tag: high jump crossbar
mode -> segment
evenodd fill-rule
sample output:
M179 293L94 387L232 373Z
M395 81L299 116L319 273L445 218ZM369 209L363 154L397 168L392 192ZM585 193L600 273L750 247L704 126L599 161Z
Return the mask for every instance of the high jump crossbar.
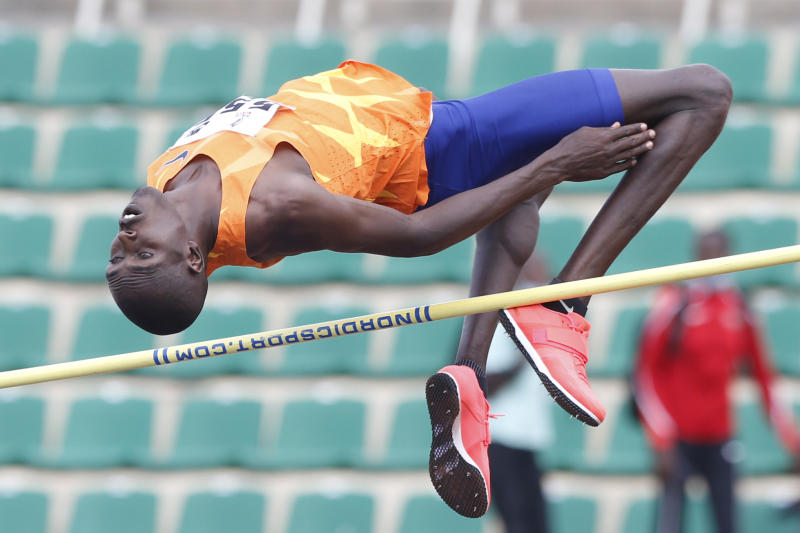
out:
M784 247L592 278L414 307L275 330L166 347L0 372L0 389L43 382L164 365L184 361L232 354L352 334L464 316L537 303L655 285L800 261L800 245Z

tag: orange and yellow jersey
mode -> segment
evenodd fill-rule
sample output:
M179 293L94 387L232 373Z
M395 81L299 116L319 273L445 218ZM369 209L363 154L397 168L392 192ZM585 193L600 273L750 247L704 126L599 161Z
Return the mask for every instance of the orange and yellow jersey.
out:
M209 118L216 117L225 110L240 111L250 108L254 113L244 111L236 122L246 122L269 107L269 117L251 134L228 130L230 123L223 129L213 129L208 119L194 127L147 168L147 184L163 191L171 179L196 155L206 155L216 162L222 176L222 199L217 239L208 259L207 274L224 265L269 267L280 259L260 264L246 256L245 219L250 192L260 172L270 160L277 145L285 141L295 148L308 163L315 181L330 192L384 205L408 214L427 202L428 192L424 142L431 120L431 92L422 92L401 77L375 65L349 61L333 70L287 82L269 99L254 100L245 97L235 100Z

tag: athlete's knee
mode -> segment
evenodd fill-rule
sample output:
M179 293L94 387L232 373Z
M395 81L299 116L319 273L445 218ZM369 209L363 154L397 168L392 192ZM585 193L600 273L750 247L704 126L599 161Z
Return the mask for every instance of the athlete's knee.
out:
M730 107L733 96L732 85L728 76L718 69L708 64L695 64L685 67L693 88L692 95L696 108L700 109L710 114L711 118L724 121Z

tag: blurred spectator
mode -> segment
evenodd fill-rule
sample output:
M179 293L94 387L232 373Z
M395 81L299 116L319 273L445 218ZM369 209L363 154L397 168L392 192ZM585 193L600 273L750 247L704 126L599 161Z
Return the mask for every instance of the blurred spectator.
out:
M536 454L550 445L553 439L553 430L551 418L551 400L535 373L526 362L520 351L501 326L497 326L488 355L487 373L490 403L493 411L505 415L492 421L491 429L492 443L489 448L493 501L503 521L506 533L544 533L548 531L547 511L541 483L542 474ZM543 261L534 254L523 268L516 288L525 288L544 283L551 278Z
M717 276L664 287L658 294L643 327L634 385L636 401L649 439L655 452L656 469L662 483L662 494L657 520L657 533L681 532L685 481L693 474L701 474L708 486L717 533L731 533L736 531L734 488L735 474L730 444L732 435L731 404L728 389L734 378L737 365L744 361L748 363L759 385L765 411L785 447L795 456L800 450L797 430L791 415L778 404L773 387L774 377L756 320L731 276ZM696 251L699 260L728 255L727 237L723 232L716 230L699 235Z

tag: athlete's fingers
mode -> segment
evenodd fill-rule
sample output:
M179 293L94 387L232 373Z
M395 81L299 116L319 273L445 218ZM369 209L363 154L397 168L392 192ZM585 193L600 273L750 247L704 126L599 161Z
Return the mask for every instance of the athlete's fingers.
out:
M647 125L643 123L634 123L617 128L613 128L613 130L611 133L611 138L616 140L643 132L647 130Z
M627 170L631 168L637 164L637 159L633 158L628 159L620 161L615 164L611 168L608 175L615 174Z
M626 160L633 158L650 150L654 147L654 143L649 140L644 143L638 145L626 151L621 153L617 156L619 161Z
M632 149L638 146L644 145L651 141L655 136L655 132L652 130L647 130L627 137L616 142L614 146L618 153L621 153Z

